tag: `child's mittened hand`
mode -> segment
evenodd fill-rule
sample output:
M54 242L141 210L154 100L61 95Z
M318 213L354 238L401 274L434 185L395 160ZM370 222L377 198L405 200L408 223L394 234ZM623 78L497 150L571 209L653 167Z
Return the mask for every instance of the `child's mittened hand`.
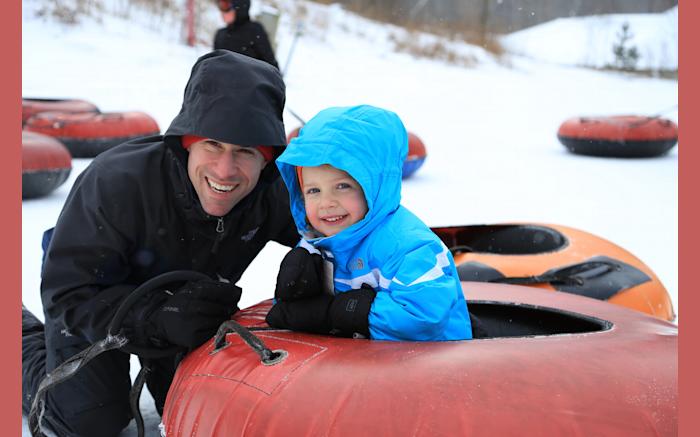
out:
M292 302L282 301L277 302L271 309L266 317L266 322L272 327L322 334L326 334L330 333L331 329L328 318L329 307L335 298L325 294L321 294L307 299Z
M295 301L315 296L320 294L322 290L323 278L323 262L322 257L318 254L312 254L307 250L301 247L297 247L288 252L281 263L276 285L275 294L275 298L282 301Z

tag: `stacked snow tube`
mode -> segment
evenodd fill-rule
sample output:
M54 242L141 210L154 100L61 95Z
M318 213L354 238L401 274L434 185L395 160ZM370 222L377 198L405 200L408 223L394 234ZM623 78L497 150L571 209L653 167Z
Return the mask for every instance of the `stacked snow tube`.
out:
M23 131L22 136L22 198L26 199L44 196L50 193L66 181L72 169L71 156L68 150L58 140L45 135Z
M99 113L85 112L79 113L45 112L39 113L28 119L24 127L28 131L40 133L54 137L61 141L68 149L73 157L80 158L91 158L119 144L136 138L159 134L160 130L155 120L145 113L133 111L133 112Z
M407 157L403 164L402 171L402 180L411 176L423 165L427 155L425 146L421 139L416 135L408 131L408 152ZM289 144L294 138L298 136L302 127L295 127L287 136L287 143Z
M450 249L453 255L461 281L470 281L521 284L544 289L580 295L604 301L648 314L660 319L671 321L675 319L675 314L670 296L661 282L651 269L631 253L607 240L583 231L560 225L529 223L459 226L436 228L432 229Z
M591 156L629 158L642 158L659 156L668 152L678 142L678 126L672 121L664 118L626 115L624 116L596 117L580 117L567 120L561 125L558 131L558 139L572 153Z
M95 113L99 112L98 107L92 103L81 99L53 99L31 98L22 98L22 124L24 125L29 118L39 113L46 112L78 113L82 112Z

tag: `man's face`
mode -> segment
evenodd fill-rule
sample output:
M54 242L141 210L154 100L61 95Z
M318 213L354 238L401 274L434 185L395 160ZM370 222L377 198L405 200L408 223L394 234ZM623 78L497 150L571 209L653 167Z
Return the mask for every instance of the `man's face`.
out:
M210 215L220 217L225 215L242 199L253 190L259 179L260 174L265 165L264 157L257 149L230 144L207 139L192 144L189 149L188 168L188 174L205 212Z
M222 15L224 21L228 26L235 21L236 15L235 9L234 9L232 4L227 0L218 0L218 7Z
M347 173L329 165L324 165L316 167L302 167L302 178L303 182L302 193L304 200L307 218L312 227L325 236L335 235L353 224L363 219L368 210L367 204L363 190L359 183Z

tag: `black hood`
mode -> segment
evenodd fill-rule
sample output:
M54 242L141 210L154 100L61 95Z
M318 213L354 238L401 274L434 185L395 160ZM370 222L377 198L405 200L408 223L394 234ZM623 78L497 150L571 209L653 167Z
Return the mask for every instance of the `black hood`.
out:
M174 143L174 138L189 134L214 139L222 142L244 146L268 145L273 146L286 146L286 138L282 115L285 102L285 86L278 69L264 62L226 50L215 50L199 58L192 69L190 77L185 89L182 108L165 133L165 142Z

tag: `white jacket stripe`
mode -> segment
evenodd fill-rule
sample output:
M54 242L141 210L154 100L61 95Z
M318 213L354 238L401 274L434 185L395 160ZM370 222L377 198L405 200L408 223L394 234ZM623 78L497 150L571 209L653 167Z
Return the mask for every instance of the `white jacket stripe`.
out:
M360 276L349 279L335 278L335 282L348 286L352 289L359 289L363 284L367 284L375 288L379 287L383 289L388 289L391 282L393 282L402 286L406 286L399 280L395 277L391 280L387 279L382 275L380 270L375 268L370 272ZM450 266L448 255L447 257L448 250L443 244L443 251L436 256L436 263L432 268L418 278L407 285L408 287L425 282L431 281L444 275L443 268Z

